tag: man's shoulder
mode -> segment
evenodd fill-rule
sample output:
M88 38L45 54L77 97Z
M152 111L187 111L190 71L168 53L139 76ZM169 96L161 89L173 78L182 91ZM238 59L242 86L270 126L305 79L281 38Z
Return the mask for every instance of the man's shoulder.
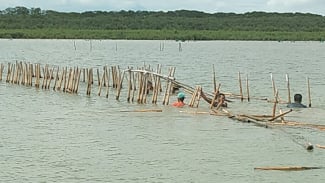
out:
M291 103L286 106L289 108L306 108L307 106L303 104L299 103Z

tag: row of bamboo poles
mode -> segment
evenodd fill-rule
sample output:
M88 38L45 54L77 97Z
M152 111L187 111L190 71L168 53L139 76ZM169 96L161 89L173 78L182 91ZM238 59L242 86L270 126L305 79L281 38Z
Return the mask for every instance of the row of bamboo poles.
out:
M41 88L46 90L51 89L68 93L73 93L77 94L79 92L80 82L84 83L86 95L90 95L95 88L94 84L97 80L98 92L98 97L105 91L105 95L108 99L110 88L114 88L116 91L116 100L119 100L123 86L127 86L127 102L150 103L156 104L161 101L163 105L169 105L171 95L172 95L174 86L181 86L187 92L191 94L194 92L194 89L188 86L176 81L174 77L176 68L171 66L168 71L168 75L163 75L161 65L158 64L155 70L149 67L144 67L136 69L130 68L123 70L118 66L111 66L113 67L104 66L102 71L98 68L63 67L46 65L28 63L15 61L15 63L8 63L6 75L6 83L29 86L33 86L37 88ZM0 80L2 80L5 68L4 64L0 64ZM128 83L123 83L125 79ZM93 75L97 74L97 78Z

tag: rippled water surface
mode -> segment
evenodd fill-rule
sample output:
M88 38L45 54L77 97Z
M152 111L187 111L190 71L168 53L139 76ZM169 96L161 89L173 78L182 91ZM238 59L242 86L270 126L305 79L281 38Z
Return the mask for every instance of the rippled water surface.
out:
M325 150L315 148L313 152L308 152L300 145L308 141L314 144L325 145L325 132L316 129L291 127L264 128L218 116L203 114L191 114L196 110L209 112L209 106L202 100L198 109L185 108L179 109L168 106L148 104L126 103L126 91L122 91L120 101L115 100L115 90L111 88L109 97L96 95L98 88L94 86L92 96L86 96L85 84L81 82L79 94L75 95L51 90L45 90L6 83L4 74L0 86L0 162L1 166L0 177L1 182L325 182L325 169L302 171L257 171L254 167L271 166L324 166ZM176 66L175 76L178 81L192 86L201 85L205 91L212 92L212 65L216 68L217 79L222 91L239 93L238 80L238 72L249 79L251 97L274 98L270 76L271 72L282 99L287 100L286 80L285 75L290 74L291 93L303 93L303 103L308 104L306 77L310 77L312 104L312 108L292 111L286 118L293 120L324 125L325 108L324 99L325 44L318 42L251 42L231 41L181 42L182 51L179 51L179 42L172 41L80 40L0 40L0 62L6 66L5 73L9 62L19 61L71 67L88 67L101 68L105 65L113 66L118 65L125 70L128 66L139 67L146 65L155 68L158 63L162 65L163 73L167 74L169 66ZM273 104L254 99L250 102L235 100L229 104L229 110L243 113L258 114L271 114ZM162 109L163 112L124 112L138 109ZM286 111L284 103L281 108ZM159 50L163 44L164 50ZM175 95L170 99L175 101Z

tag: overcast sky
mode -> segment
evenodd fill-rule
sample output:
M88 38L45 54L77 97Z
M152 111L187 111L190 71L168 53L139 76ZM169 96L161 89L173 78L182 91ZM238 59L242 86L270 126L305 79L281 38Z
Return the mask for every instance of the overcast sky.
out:
M9 7L23 6L29 8L36 8L38 7L44 10L52 10L66 12L102 11L138 10L157 11L170 11L183 9L190 10L196 10L210 13L221 12L227 12L242 13L254 11L279 12L294 12L311 13L325 15L325 0L0 0L0 9L3 10Z

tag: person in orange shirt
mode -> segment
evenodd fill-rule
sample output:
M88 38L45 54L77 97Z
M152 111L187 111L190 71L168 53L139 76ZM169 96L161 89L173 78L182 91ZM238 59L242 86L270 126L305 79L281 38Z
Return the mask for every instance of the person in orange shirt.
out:
M184 101L185 97L185 94L181 92L179 93L178 93L177 97L177 101L172 104L172 106L177 107L182 107L185 105Z

